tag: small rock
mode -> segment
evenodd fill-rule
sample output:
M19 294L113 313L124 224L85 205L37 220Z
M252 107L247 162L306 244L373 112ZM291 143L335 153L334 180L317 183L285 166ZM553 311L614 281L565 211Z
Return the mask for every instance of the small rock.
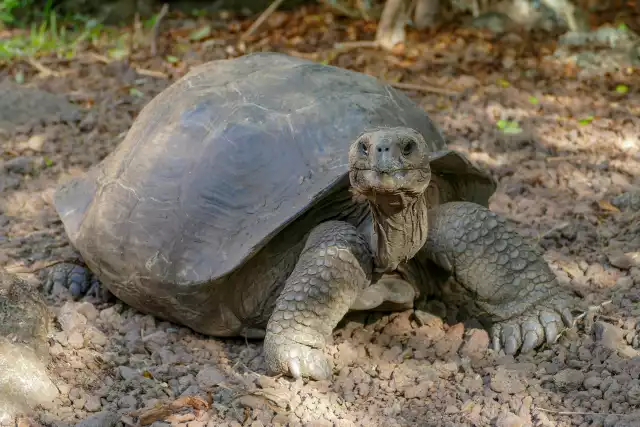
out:
M445 355L449 355L457 353L460 348L462 344L464 331L464 325L461 323L459 323L454 325L446 332L445 336L436 342L435 347L436 355L439 357L444 357Z
M592 330L596 341L605 347L615 351L626 345L624 338L624 331L621 329L611 324L602 321L598 321L593 324Z
M37 152L41 152L46 141L45 135L41 134L37 134L32 136L27 140L26 145L27 148Z
M640 385L637 384L633 386L627 391L627 399L628 403L632 405L636 405L640 404Z
M426 380L415 385L405 388L404 393L405 398L409 399L414 398L424 399L429 396L431 387L434 385L434 381Z
M105 346L108 341L106 335L96 328L90 325L85 332L86 337L89 342L97 346Z
M489 346L489 337L487 331L483 329L470 329L465 334L465 341L460 351L461 356L470 358L471 359L478 359L484 357L485 354Z
M118 401L118 407L121 408L130 408L135 409L137 404L137 401L135 397L131 395L125 395L127 396L122 396Z
M137 377L140 376L137 371L127 366L118 366L118 371L121 377L125 380L129 380Z
M68 345L73 348L76 349L80 349L84 347L84 339L83 335L79 332L78 331L74 331L69 335L68 340Z
M636 267L640 266L640 252L630 252L626 253L619 253L611 254L608 256L610 264L616 267L624 270L628 270L632 267Z
M34 162L32 158L27 156L19 156L9 160L4 163L5 171L21 174L28 174L32 172L34 168Z
M119 422L120 418L119 414L108 411L102 411L87 418L81 421L74 426L77 427L113 427Z
M415 310L414 315L418 324L421 326L428 326L436 328L442 328L443 322L441 318L437 316L430 313L419 310Z
M196 376L196 381L202 389L210 389L218 385L225 380L225 377L220 370L212 366L207 366L198 372Z
M82 331L86 328L87 322L87 318L76 310L75 304L71 302L66 302L61 308L57 318L63 331L70 333L74 331Z
M498 369L496 373L491 377L490 384L490 388L497 393L503 393L514 394L522 392L526 389L526 385L520 377L516 373L502 369Z
M573 369L565 369L560 371L553 376L554 383L559 390L566 391L570 391L575 390L580 387L583 383L585 379L585 374L579 370Z
M77 312L83 315L91 322L95 321L99 315L98 311L92 303L86 302L82 302L78 304L77 303L76 308Z
M341 343L337 347L337 354L334 356L336 360L338 366L350 366L358 357L358 352L354 345L350 341L346 341Z
M621 276L616 282L615 286L620 290L625 290L625 291L630 289L633 287L634 283L633 279L629 276Z
M588 377L584 380L583 385L585 389L594 389L599 387L599 386L602 382L601 378L597 376L591 376L589 377Z
M100 398L96 396L92 395L87 395L84 407L88 412L96 412L100 410L102 406Z
M319 420L313 420L308 422L304 424L305 426L306 427L333 427L333 423L327 420L323 420L317 419Z
M495 426L498 427L524 427L530 424L520 417L510 412L506 413L503 413L498 416Z

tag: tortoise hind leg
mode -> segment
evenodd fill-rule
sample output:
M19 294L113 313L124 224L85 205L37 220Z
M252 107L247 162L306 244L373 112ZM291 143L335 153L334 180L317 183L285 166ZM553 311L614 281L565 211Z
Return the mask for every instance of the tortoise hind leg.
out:
M466 292L478 314L488 317L493 324L492 329L493 346L495 350L504 349L507 354L529 351L546 342L553 343L563 328L572 326L572 315L568 309L569 293L562 289L548 265L539 253L497 214L480 205L467 202L451 202L439 206L429 211L429 228L427 241L422 254L453 275L455 280Z
M44 292L51 294L56 287L68 289L74 299L77 300L86 297L92 297L100 299L106 299L108 295L108 291L101 285L96 275L91 272L86 265L64 262L55 265L47 269L44 284Z
M265 360L271 374L288 374L294 377L310 377L316 380L327 379L332 373L331 367L323 352L327 340L338 323L351 307L363 289L370 284L373 267L373 259L367 242L354 226L345 222L329 221L316 226L312 231L293 271L286 281L283 289L276 301L275 307L268 322L264 344Z

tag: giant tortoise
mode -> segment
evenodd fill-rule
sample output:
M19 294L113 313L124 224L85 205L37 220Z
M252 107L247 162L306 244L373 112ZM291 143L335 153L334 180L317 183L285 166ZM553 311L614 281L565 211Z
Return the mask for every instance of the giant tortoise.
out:
M73 287L77 293L87 292L90 271L119 299L143 312L187 326L200 333L221 337L264 338L264 353L269 372L321 379L331 374L331 365L322 353L327 339L348 310L405 308L436 293L448 276L491 323L493 346L510 354L529 351L555 339L573 320L560 285L539 253L487 207L496 184L490 175L447 147L445 139L422 109L401 93L370 76L277 53L260 53L199 65L144 106L121 145L84 175L59 186L53 200L71 242L83 258L82 269L61 267L50 272L50 283Z

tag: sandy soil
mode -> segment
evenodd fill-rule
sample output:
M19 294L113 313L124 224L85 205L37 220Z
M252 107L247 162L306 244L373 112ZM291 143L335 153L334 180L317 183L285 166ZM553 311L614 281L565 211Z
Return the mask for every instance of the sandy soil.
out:
M61 392L54 404L19 423L64 426L81 422L85 426L137 425L226 426L539 426L640 426L640 214L620 203L622 193L640 189L640 80L638 70L613 70L607 75L589 75L563 62L543 59L552 53L553 44L512 34L496 40L483 33L458 30L414 39L406 50L387 55L368 49L334 51L332 42L354 38L341 22L330 22L320 29L300 14L285 17L294 22L306 41L294 44L295 33L287 27L287 41L271 35L255 41L248 50L279 50L326 59L329 63L419 86L408 92L444 130L452 145L491 171L500 182L490 208L511 220L522 234L540 247L563 285L570 286L586 306L597 306L555 344L532 355L510 357L487 350L488 334L472 325L452 324L424 312L374 313L348 317L334 333L334 344L328 347L337 369L333 380L320 382L265 377L261 341L208 339L182 327L143 315L115 300L73 301L64 290L56 290L48 300L58 319L49 350L52 357L50 375ZM58 181L85 170L105 156L119 143L142 106L190 66L207 60L240 55L239 49L220 41L186 54L177 65L142 52L133 67L121 62L104 63L99 56L84 51L77 59L42 62L53 74L38 73L21 61L0 71L9 80L19 70L26 72L26 85L59 96L44 100L42 93L19 95L41 97L0 129L0 267L36 269L72 253L49 199ZM499 120L518 121L520 133L506 133L499 128ZM0 112L9 111L22 101L0 96ZM172 38L163 40L159 48L170 51ZM38 273L21 275L37 285ZM621 94L614 89L623 83L630 90ZM282 26L272 17L271 29ZM357 28L367 34L366 23Z

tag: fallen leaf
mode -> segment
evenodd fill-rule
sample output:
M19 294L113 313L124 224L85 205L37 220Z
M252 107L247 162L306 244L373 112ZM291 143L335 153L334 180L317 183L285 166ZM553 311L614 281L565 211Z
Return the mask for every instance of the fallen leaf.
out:
M138 97L142 97L144 96L142 92L138 89L134 87L132 87L129 89L129 93L131 96Z
M628 86L627 86L623 84L618 84L615 89L617 93L621 94L625 94L627 93L629 89Z
M598 200L598 205L602 210L612 212L620 212L620 210L609 202L605 200L600 200L599 202Z
M190 33L189 38L194 41L198 41L203 39L207 37L211 34L211 26L207 25L205 26L200 28Z
M162 404L158 406L150 408L144 408L130 413L131 416L138 417L139 425L149 425L157 421L163 420L170 416L175 414L185 408L191 408L197 410L207 410L210 406L208 402L197 396L183 396L172 402Z
M591 123L594 119L594 117L592 116L587 116L586 118L580 119L578 123L581 125L586 125Z

